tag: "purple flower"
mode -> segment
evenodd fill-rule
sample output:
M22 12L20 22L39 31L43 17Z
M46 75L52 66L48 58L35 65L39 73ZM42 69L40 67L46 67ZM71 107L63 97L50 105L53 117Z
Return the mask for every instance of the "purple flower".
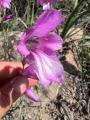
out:
M57 0L39 0L40 4L43 6L43 10L51 9L50 8L50 4L56 3L54 2Z
M41 84L45 87L46 87L52 83L53 81L59 84L60 84L63 82L64 76L64 72L63 67L58 58L57 50L61 48L63 43L62 38L54 32L53 31L60 23L61 25L62 19L61 14L58 10L50 9L43 12L35 23L33 27L29 29L21 36L20 41L18 47L18 49L19 53L25 57L26 63L30 64L28 65L30 66L25 69L23 74L25 75L29 75L33 77L38 79L40 83Z
M8 15L7 15L3 17L3 21L10 21L14 16L14 14L10 14Z
M42 5L48 3L52 4L55 3L56 0L39 0L40 4Z
M12 0L0 0L0 7L4 8L5 9L10 9L11 7L11 3L10 5L11 1Z

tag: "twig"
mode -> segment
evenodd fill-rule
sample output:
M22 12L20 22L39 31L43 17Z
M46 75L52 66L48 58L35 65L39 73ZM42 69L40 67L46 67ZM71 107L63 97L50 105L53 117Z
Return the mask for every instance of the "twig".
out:
M64 111L68 118L68 120L74 120L73 116L73 112L71 112L69 108L64 104L62 104L62 107Z
M17 20L21 22L27 30L28 27L24 21L20 18L18 16Z

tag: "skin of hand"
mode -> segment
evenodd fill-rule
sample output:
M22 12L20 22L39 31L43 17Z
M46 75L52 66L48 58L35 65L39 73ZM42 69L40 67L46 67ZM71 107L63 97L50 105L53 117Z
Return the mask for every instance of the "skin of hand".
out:
M0 62L0 120L10 108L13 103L22 95L24 94L27 88L35 86L37 84L37 80L35 80L31 78L27 78L21 75L20 73L22 73L22 64L18 62Z

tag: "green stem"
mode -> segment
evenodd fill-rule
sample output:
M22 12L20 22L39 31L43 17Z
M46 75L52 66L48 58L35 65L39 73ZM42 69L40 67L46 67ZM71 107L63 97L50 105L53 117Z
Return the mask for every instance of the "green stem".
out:
M35 0L33 0L32 9L32 13L31 22L31 26L34 22L34 10L35 4Z

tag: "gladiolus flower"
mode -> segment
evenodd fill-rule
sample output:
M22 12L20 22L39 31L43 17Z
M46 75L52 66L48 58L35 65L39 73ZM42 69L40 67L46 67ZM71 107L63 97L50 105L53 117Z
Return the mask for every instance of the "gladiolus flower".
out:
M11 1L12 0L0 0L0 7L4 8L5 9L10 9L11 7L11 3L10 5Z
M55 3L56 0L39 0L40 4L42 5L48 3L52 4Z
M51 9L50 8L50 4L56 3L54 2L57 0L39 0L40 4L43 6L43 10Z
M45 87L46 87L52 83L53 81L59 84L61 84L62 83L64 78L63 71L63 67L58 58L57 51L57 50L61 48L62 46L63 41L61 37L52 31L60 24L61 24L62 20L61 14L60 11L52 9L49 9L43 12L35 23L33 27L29 29L21 36L20 41L18 46L18 50L20 54L24 56L26 61L29 65L26 69L25 69L23 74L28 76L29 75L33 77L38 79L41 85L42 85Z

